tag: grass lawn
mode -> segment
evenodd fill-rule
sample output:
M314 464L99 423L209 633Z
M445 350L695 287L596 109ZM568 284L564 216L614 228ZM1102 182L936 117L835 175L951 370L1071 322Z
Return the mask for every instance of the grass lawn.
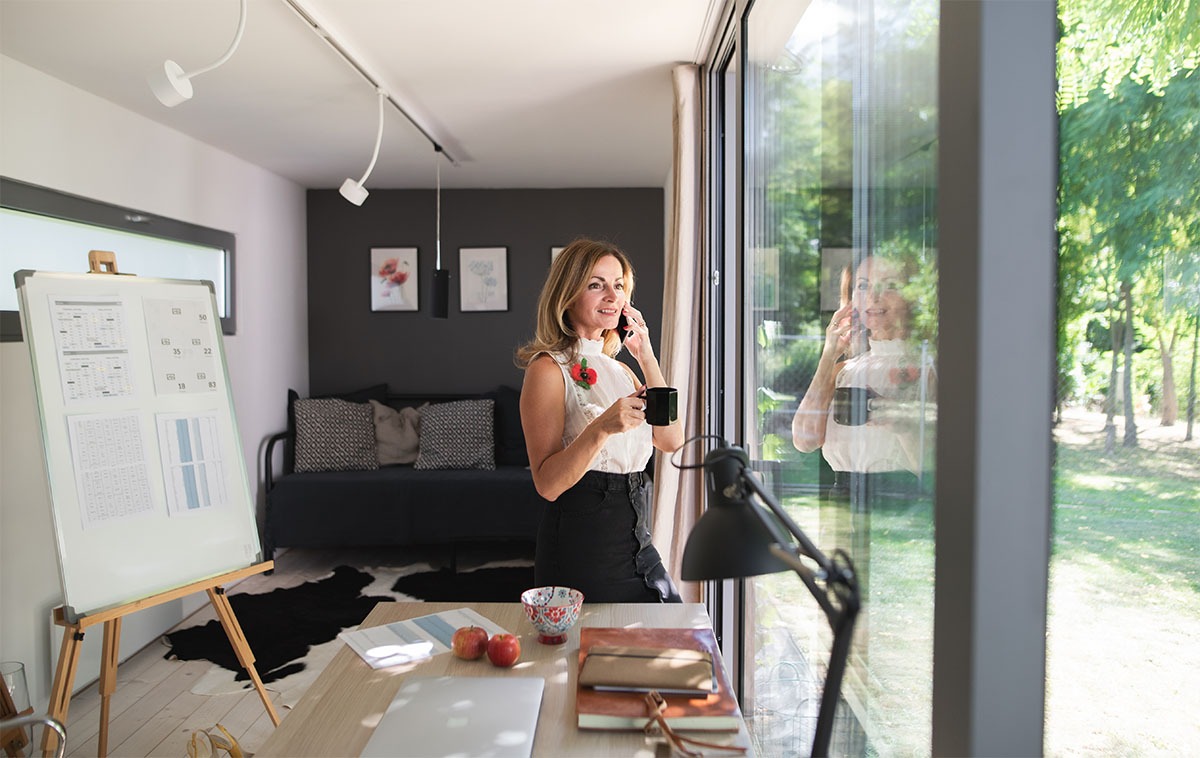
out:
M1103 416L1076 413L1055 430L1057 446L1054 534L1048 601L1047 672L1045 753L1049 756L1200 756L1200 538L1200 441L1183 443L1184 426L1163 429L1150 419L1139 420L1140 447L1103 455ZM928 755L932 672L933 550L932 511L927 503L901 509L875 509L869 516L871 553L853 557L870 579L856 650L861 665L848 675L846 689L872 734L871 755ZM794 700L795 661L804 660L823 673L829 638L809 596L793 575L778 574L754 580L758 725L778 738L759 743L764 755L801 748L812 721L783 707ZM783 499L792 515L823 549L849 543L850 520L821 512L814 497L794 496Z
M1200 442L1183 443L1184 424L1164 429L1151 419L1139 419L1139 448L1120 448L1120 419L1115 453L1105 456L1102 415L1075 413L1056 431L1057 449L1054 538L1048 605L1046 754L1050 756L1159 756L1200 755L1200 594Z

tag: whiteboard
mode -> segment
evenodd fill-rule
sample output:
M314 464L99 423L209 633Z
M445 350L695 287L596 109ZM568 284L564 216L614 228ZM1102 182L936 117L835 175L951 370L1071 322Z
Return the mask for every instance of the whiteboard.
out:
M27 271L15 273L23 332L31 354L66 617L68 621L261 562L262 557L247 473L238 435L213 285L206 281L159 279L106 273L71 274Z

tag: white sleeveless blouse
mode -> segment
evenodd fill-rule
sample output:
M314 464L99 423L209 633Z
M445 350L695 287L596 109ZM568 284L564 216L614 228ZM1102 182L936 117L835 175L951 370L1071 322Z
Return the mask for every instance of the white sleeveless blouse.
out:
M832 406L828 415L826 434L822 452L833 470L866 473L905 471L919 473L928 468L933 455L923 456L921 441L914 436L917 418L906 425L869 421L859 426L844 426L835 422ZM868 387L882 399L893 401L908 401L911 407L920 399L921 356L915 353L904 340L870 341L870 351L847 361L837 375L835 382L836 387ZM925 442L933 440L931 420Z
M626 367L618 361L604 354L602 340L579 339L579 357L572 361L561 355L553 355L563 374L565 383L565 417L562 443L564 448L576 439L586 426L620 398L631 394L637 389ZM647 424L643 424L627 432L610 436L590 468L601 472L625 474L643 471L653 453L652 428ZM588 369L596 371L596 382L585 389L572 377L572 368L586 359Z

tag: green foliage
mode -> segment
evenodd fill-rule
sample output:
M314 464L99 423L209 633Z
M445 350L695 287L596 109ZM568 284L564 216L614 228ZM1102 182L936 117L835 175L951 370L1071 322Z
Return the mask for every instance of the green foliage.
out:
M1160 94L1180 71L1195 69L1200 63L1200 0L1060 0L1058 5L1061 31L1058 49L1059 87L1058 100L1060 111L1066 111L1094 98L1112 97L1124 81L1131 80L1151 94Z
M1113 350L1112 337L1122 338L1127 317L1133 324L1136 356L1133 361L1134 392L1158 401L1163 383L1159 344L1198 309L1193 304L1200 296L1195 250L1200 246L1200 123L1199 23L1183 24L1200 12L1200 0L1181 0L1125 2L1068 0L1059 6L1064 33L1060 47L1060 247L1058 293L1059 398L1090 398L1097 387L1108 389L1110 362L1099 358ZM1088 376L1070 362L1094 353L1083 365L1098 375ZM1125 315L1121 292L1129 291L1132 314Z
M817 333L808 338L781 340L773 341L767 348L758 352L759 366L759 386L778 394L799 397L803 395L815 373L824 339Z

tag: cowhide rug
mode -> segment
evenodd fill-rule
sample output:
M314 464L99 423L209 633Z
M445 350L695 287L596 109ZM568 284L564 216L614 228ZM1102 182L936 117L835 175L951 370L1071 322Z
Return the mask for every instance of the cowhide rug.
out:
M379 601L517 601L521 591L534 585L531 561L518 559L490 563L475 569L454 571L421 563L397 567L354 568L340 565L330 575L313 581L260 594L230 592L228 598L255 658L255 667L267 690L279 692L282 707L291 707L344 644L336 638L340 631L357 626ZM210 606L183 622L190 625L167 633L161 638L168 647L165 659L212 661L213 665L192 687L192 693L207 695L239 693L253 688Z

